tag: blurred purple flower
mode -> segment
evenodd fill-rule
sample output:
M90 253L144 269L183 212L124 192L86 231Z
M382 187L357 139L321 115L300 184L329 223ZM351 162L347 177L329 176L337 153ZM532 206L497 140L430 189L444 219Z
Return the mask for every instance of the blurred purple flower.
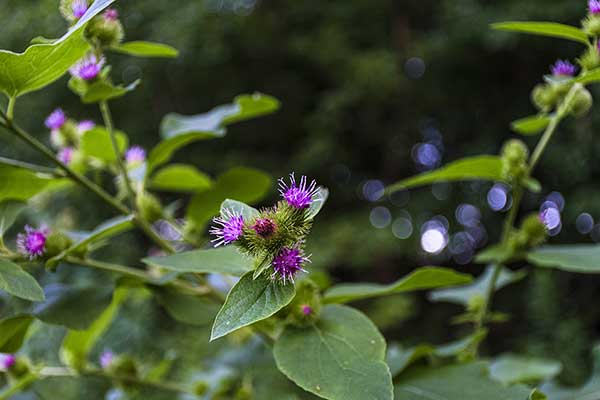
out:
M0 371L5 371L5 372L9 370L15 365L16 361L16 359L15 355L11 354L0 354Z
M71 75L86 81L90 81L96 79L100 73L105 62L103 57L98 58L93 54L89 54L76 63L70 70Z
M564 60L557 60L555 64L551 66L552 75L557 76L572 76L576 73L576 68L573 64L568 61Z
M92 129L96 126L95 122L90 120L83 120L78 123L78 129L80 134L82 134Z
M35 229L28 225L25 225L25 233L21 233L17 235L17 248L20 253L27 256L31 259L41 256L45 251L45 247L49 231L46 226L42 226L38 229Z
M109 21L115 21L119 18L119 14L117 10L112 8L108 8L104 13L104 18Z
M600 14L600 1L598 0L589 0L588 5L588 9L591 14Z
M62 163L68 165L72 161L74 150L72 147L66 147L62 149L58 153L57 157Z
M73 14L74 19L79 19L87 12L88 8L87 0L74 0L71 6Z
M144 162L146 158L146 151L142 147L138 146L132 146L127 150L125 154L125 158L127 165L132 166L140 164Z
M45 122L45 126L49 129L53 131L60 129L66 122L66 115L61 108L57 108L46 118Z
M100 355L100 359L99 359L101 367L106 370L112 363L115 357L114 353L110 350L106 350Z

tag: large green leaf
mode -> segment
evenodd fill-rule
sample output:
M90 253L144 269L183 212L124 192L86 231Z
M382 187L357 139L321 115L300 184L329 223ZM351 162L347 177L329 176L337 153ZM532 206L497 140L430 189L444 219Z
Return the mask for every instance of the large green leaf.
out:
M111 163L115 162L118 159L113 148L110 134L106 128L98 126L86 132L81 139L80 148L83 155L95 158L104 162ZM117 144L120 152L124 152L128 145L128 139L125 133L117 130L116 135Z
M3 290L14 296L24 299L34 301L44 301L45 298L43 290L33 276L24 271L20 266L8 260L0 259L0 290Z
M554 268L569 272L586 273L600 273L600 245L549 245L533 250L527 254L527 261L539 267Z
M205 250L195 250L173 254L168 256L146 258L142 260L146 264L157 267L180 273L213 273L226 274L236 276L240 276L250 270L253 266L253 261L249 258L243 255L232 246Z
M440 368L421 368L413 369L400 376L395 387L395 398L403 400L472 400L478 399L493 400L527 400L533 392L528 387L519 385L511 386L506 386L491 379L488 373L488 363L481 361L459 365L453 365Z
M492 24L492 29L531 34L536 35L547 36L571 40L585 44L589 44L589 40L585 32L575 27L553 22L535 22L507 21L509 22L504 22Z
M189 192L193 193L209 189L213 183L210 177L193 166L182 164L172 164L156 172L151 179L149 183L149 187L154 190L160 190L174 192Z
M21 201L8 200L0 202L0 239L4 234L14 223L16 219L22 210L26 207L26 203Z
M0 353L12 353L18 351L22 344L30 325L33 321L33 318L29 316L19 316L13 318L5 319L0 321Z
M175 320L184 323L197 326L205 326L210 324L214 319L219 310L219 306L215 302L210 300L205 297L201 297L182 293L170 288L155 288L156 299Z
M288 326L274 345L274 354L278 369L299 386L308 391L325 399L338 400L393 400L393 389L390 371L384 361L386 344L385 340L371 321L357 310L342 305L329 305L323 308L319 321L305 328Z
M533 383L552 379L560 373L562 369L562 364L554 360L537 358L511 354L504 354L494 359L490 366L490 377L505 384L522 383Z
M405 277L389 285L385 285L366 283L353 283L336 285L327 291L324 297L324 301L330 303L343 303L368 298L412 291L423 290L465 284L472 281L472 276L467 274L459 273L451 269L436 267L421 267Z
M137 88L141 81L137 80L125 86L121 85L115 85L105 80L99 80L93 83L89 83L81 79L75 78L70 78L68 85L71 90L80 97L82 102L85 104L97 103L103 101L107 101L121 97Z
M220 137L224 136L226 132L226 126L233 123L272 113L279 108L279 103L274 97L258 93L250 95L240 95L234 99L233 103L217 107L207 113L191 116L185 116L177 114L168 114L161 123L161 136L165 139L151 151L148 161L149 171L160 165L169 161L175 151L182 147L195 141Z
M210 189L196 194L192 199L188 207L187 216L200 226L205 225L213 217L219 213L222 202L227 199L232 199L247 203L257 202L265 196L271 188L272 182L271 177L262 171L250 168L242 167L237 167L230 170L219 176L214 184Z
M32 45L26 49L24 53L15 53L0 49L0 90L10 97L17 97L29 92L41 89L55 81L67 72L72 65L85 55L90 47L83 35L84 25L92 18L115 1L113 0L96 0L90 7L84 16L64 35L60 39L48 43Z
M502 162L500 157L496 156L483 155L461 159L450 163L438 169L428 172L423 173L396 183L388 187L387 191L391 193L400 190L430 184L442 181L488 180L496 181L503 180L502 171Z
M471 284L454 288L439 289L431 292L429 295L430 301L439 301L455 303L467 306L472 298L484 296L488 288L493 275L494 266L488 266L484 272ZM513 272L503 267L495 284L495 291L499 290L508 285L521 279L525 276L525 272L521 271Z
M243 276L230 291L224 304L218 314L213 325L211 335L211 342L236 330L267 318L271 316L291 302L295 294L295 288L293 284L289 283L285 285L264 275L253 280L253 272L251 271Z
M111 48L111 50L121 53L138 57L148 57L171 58L177 57L179 53L175 48L165 44L142 41L132 41L130 42L126 42Z
M27 200L43 191L58 187L67 181L62 179L57 179L49 175L34 172L30 170L22 168L6 165L0 165L0 201L9 200Z
M548 125L550 123L551 117L547 115L539 115L535 115L519 119L512 122L511 125L512 130L523 135L534 135L539 133L545 129Z

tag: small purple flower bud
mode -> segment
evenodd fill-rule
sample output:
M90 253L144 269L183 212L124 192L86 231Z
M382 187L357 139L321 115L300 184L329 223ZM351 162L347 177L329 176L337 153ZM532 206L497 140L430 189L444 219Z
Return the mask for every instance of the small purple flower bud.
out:
M88 131L94 128L96 125L93 121L89 120L84 120L78 123L78 130L80 134L83 134Z
M244 221L243 217L235 212L228 209L225 209L222 216L214 218L213 221L216 225L211 228L210 234L217 236L211 242L215 243L215 247L229 244L239 239L243 235Z
M100 73L105 62L105 59L102 57L98 58L93 54L89 54L91 55L86 56L76 63L70 70L71 75L86 81L90 81L96 79Z
M39 229L35 229L28 225L25 225L25 233L21 233L17 235L17 248L20 253L27 256L32 260L42 255L45 251L46 242L49 232L48 228L42 225Z
M138 146L132 146L126 151L125 156L125 160L128 166L133 166L138 165L144 162L146 158L146 152L142 147Z
M302 250L298 247L288 248L290 247L283 247L280 251L277 256L273 259L272 264L274 271L272 278L279 277L285 284L287 280L294 282L294 276L300 271L306 272L302 267L303 263L310 262L309 257L305 257Z
M15 365L16 361L16 357L12 354L0 354L0 371L6 372L8 371Z
M57 108L46 118L45 122L45 126L49 129L53 131L58 130L66 123L66 115L61 108Z
M312 314L313 312L313 310L311 306L307 305L302 305L301 308L302 313L306 316L308 316Z
M62 163L68 165L72 161L74 149L71 147L66 147L62 149L58 153L57 157Z
M88 9L88 5L86 0L74 0L71 6L73 14L74 19L79 19L86 13Z
M595 15L600 14L600 1L598 0L589 0L588 5L588 9L590 13L591 14Z
M568 61L564 60L558 60L555 64L551 66L551 72L553 76L573 76L576 71L576 67Z
M119 14L117 10L112 8L109 8L111 9L107 9L104 13L104 16L105 20L110 21L115 21L119 18Z
M105 369L109 368L113 361L115 357L114 353L109 350L105 350L107 351L102 352L99 359L101 367Z
M299 209L307 208L313 201L315 196L319 193L319 190L314 179L307 187L307 179L305 175L301 177L299 184L296 183L294 173L290 174L290 175L290 182L289 186L283 179L284 178L279 179L279 189L280 193L290 206Z
M267 218L258 218L254 224L251 228L260 236L264 238L268 238L275 232L276 226L275 222L271 219Z

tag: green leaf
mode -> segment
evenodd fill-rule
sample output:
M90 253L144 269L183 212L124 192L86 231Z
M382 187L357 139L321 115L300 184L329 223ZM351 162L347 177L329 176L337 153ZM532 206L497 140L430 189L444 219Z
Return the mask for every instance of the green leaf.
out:
M465 399L506 400L527 400L532 392L528 387L520 385L510 386L505 386L491 379L488 374L488 363L480 361L466 364L446 366L441 368L420 368L412 369L399 377L395 390L395 398L405 400L461 400Z
M0 201L9 200L18 200L23 201L29 199L45 190L49 190L65 184L66 180L53 178L52 176L33 172L27 169L0 164Z
M243 255L232 246L225 247L207 250L194 250L161 257L154 257L146 258L142 260L146 264L157 267L180 273L216 273L240 276L248 271L252 268L253 264L251 259Z
M390 372L384 361L386 344L385 340L372 322L357 310L342 305L327 305L323 310L320 319L314 324L304 328L289 325L276 342L274 348L274 354L278 369L299 386L305 390L326 399L337 400L380 400L393 399L393 390Z
M156 172L149 183L150 189L174 192L189 192L193 193L209 189L212 185L212 179L207 175L200 171L195 166L180 164L172 164Z
M584 273L593 274L600 273L600 245L547 245L534 250L527 254L527 261L539 267L552 268L558 269L569 272Z
M502 162L500 157L496 156L483 155L458 160L450 163L438 169L420 174L393 184L386 189L388 193L390 193L400 190L430 184L442 181L488 180L496 181L503 180L502 171Z
M504 354L494 359L490 366L490 377L505 384L522 383L533 383L551 379L558 375L562 369L562 365L560 362L548 359L543 359L511 354Z
M429 299L436 302L441 301L454 303L467 306L472 299L478 296L484 296L492 278L494 270L494 266L488 266L484 272L471 284L459 287L435 290L429 293ZM527 274L523 271L513 272L503 267L495 284L495 290L497 291L512 283L520 280Z
M241 215L245 221L250 221L258 216L259 214L258 210L242 202L236 200L226 199L221 205L220 209L220 213L222 217L226 217L226 209L231 214Z
M141 81L139 79L126 86L120 85L115 85L105 80L100 80L90 83L78 78L71 78L68 83L68 87L76 94L79 96L84 104L88 104L106 101L121 97L137 88Z
M315 196L314 201L310 204L309 209L307 216L308 219L314 219L318 214L321 210L327 200L329 196L329 190L323 187L319 187L319 193Z
M165 44L142 41L132 41L123 43L115 47L112 47L111 50L121 53L133 56L140 57L176 58L179 54L178 50L170 46Z
M19 316L13 318L5 319L0 321L0 353L13 353L19 350L22 345L30 325L33 321L33 318L29 316Z
M405 277L389 285L371 284L370 283L344 284L337 285L328 290L325 294L324 301L328 303L344 303L357 300L412 291L432 289L441 287L454 286L471 282L473 277L467 274L459 273L451 269L436 267L421 267Z
M585 44L589 44L589 40L585 32L572 26L551 22L530 22L511 21L507 22L496 23L491 25L493 29L507 31L531 34L545 36L560 38L579 42Z
M193 116L185 116L177 114L168 114L163 120L161 126L161 135L165 139L151 151L148 160L149 171L169 161L175 151L188 144L200 140L222 137L226 134L226 126L233 123L269 114L276 111L279 107L279 103L274 97L258 93L250 95L241 95L236 97L233 103L217 107L206 113Z
M213 324L210 341L215 340L241 328L262 320L271 316L291 302L295 294L295 288L293 284L283 284L266 276L253 279L253 272L249 271L243 276L230 291L224 304L218 314Z
M20 266L4 259L0 259L0 290L3 290L14 296L24 299L34 301L44 301L45 298L43 290L33 276L24 271Z
M600 68L597 68L583 73L578 77L574 81L585 85L586 84L595 83L600 81Z
M109 132L103 127L95 127L85 133L81 139L80 148L83 155L95 158L107 163L113 163L117 161L117 156L113 148ZM120 153L124 152L128 145L128 138L123 132L117 131L116 136L118 146Z
M256 202L263 198L271 188L272 182L271 177L262 171L250 168L242 167L237 167L229 170L218 177L214 185L208 190L195 194L188 207L187 214L188 218L192 219L198 226L204 226L211 218L219 213L222 202L227 199L234 199L246 203L251 203Z
M10 97L17 97L30 92L38 90L54 82L67 72L72 65L84 56L89 49L89 45L83 36L84 25L92 18L115 1L113 0L96 0L90 7L83 17L64 35L59 39L48 43L32 45L26 49L24 53L14 53L10 51L0 50L0 90Z
M549 400L592 400L600 398L600 347L596 346L593 351L593 355L594 363L592 375L586 383L580 387L575 388L562 386L561 382L550 382L543 384L540 388L541 391L547 395Z
M16 219L22 210L26 207L26 203L19 201L8 200L0 202L0 239L4 234L14 223Z
M205 297L201 297L182 293L170 288L157 288L155 291L156 299L174 319L180 322L197 326L205 326L210 324L214 319L219 310L219 306Z
M539 133L545 129L548 125L550 123L551 117L547 115L534 115L517 120L516 120L511 123L511 129L514 131L523 135L534 135Z

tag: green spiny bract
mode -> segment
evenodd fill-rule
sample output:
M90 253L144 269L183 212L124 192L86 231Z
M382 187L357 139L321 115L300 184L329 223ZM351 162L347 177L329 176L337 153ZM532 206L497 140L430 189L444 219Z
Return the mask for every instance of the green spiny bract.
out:
M600 36L600 15L590 14L586 18L582 20L582 27L585 33L591 36Z
M91 21L90 21L85 30L86 38L96 45L101 48L108 48L118 46L123 41L124 35L124 31L121 22L117 19L108 18L104 15L94 17Z
M528 169L527 162L529 154L529 151L527 147L521 140L515 139L511 139L505 143L501 151L502 165L502 174L505 179L510 182L522 182L527 176Z

